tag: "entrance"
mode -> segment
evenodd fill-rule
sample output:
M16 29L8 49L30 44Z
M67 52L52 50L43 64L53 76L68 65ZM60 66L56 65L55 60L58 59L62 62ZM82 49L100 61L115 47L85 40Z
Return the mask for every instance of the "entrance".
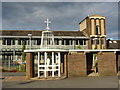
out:
M87 59L86 58L87 71L87 75L90 75L92 73L97 73L98 71L98 64L97 53L87 53L86 57Z
M61 64L60 60L61 62L61 57L60 52L38 52L38 77L60 77L60 62Z

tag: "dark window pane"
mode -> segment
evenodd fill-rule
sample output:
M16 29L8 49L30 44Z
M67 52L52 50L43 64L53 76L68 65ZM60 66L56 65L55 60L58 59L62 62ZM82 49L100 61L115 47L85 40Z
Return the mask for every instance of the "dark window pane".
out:
M78 45L78 40L74 40L76 41L76 45Z
M9 38L7 41L7 45L11 45L11 40Z
M15 45L15 40L12 40L12 45Z
M96 43L99 44L99 40L96 40Z
M69 40L66 40L66 45L69 45Z
M79 44L82 45L83 45L83 40L79 40Z
M38 39L37 41L37 45L40 45L41 44L41 40Z
M21 45L21 40L18 40L18 45Z
M6 40L3 40L2 43L2 45L6 45Z
M64 40L62 40L62 45L64 45Z

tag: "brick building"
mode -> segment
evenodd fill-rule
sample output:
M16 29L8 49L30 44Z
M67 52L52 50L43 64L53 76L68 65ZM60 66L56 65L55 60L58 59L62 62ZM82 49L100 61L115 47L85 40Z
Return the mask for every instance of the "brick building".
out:
M34 61L37 60L37 66L38 68L37 77L59 77L63 76L67 77L72 76L85 76L89 75L92 71L95 66L96 68L96 72L100 75L116 75L118 70L119 53L117 45L119 42L118 40L116 45L115 41L108 40L110 41L107 41L106 39L106 17L97 14L95 15L88 16L79 23L80 29L75 31L55 31L49 30L49 26L47 26L46 30L41 31L31 30L3 30L2 33L2 39L0 40L2 56L1 54L3 65L10 65L13 61L17 61L22 59L22 51L21 53L22 47L22 43L24 42L26 46L26 51L25 49L27 59L26 60L26 72L27 78L31 78L36 76L34 70ZM114 49L112 46L110 42L114 42Z

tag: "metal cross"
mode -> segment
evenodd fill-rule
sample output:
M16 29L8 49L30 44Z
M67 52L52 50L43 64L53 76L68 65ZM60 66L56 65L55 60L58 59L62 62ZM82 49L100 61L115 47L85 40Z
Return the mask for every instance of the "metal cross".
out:
M50 22L48 18L45 22L47 26L46 29L49 30L50 28L49 27L49 23L50 25L51 21Z

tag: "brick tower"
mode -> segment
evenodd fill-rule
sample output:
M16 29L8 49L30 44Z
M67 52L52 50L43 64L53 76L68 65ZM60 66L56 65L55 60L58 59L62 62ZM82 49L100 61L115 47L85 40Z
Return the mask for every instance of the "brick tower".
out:
M88 49L106 49L106 17L105 16L101 16L101 15L96 14L94 15L88 16L83 20L79 23L80 27L80 31L82 31L87 34L89 38L88 43Z

